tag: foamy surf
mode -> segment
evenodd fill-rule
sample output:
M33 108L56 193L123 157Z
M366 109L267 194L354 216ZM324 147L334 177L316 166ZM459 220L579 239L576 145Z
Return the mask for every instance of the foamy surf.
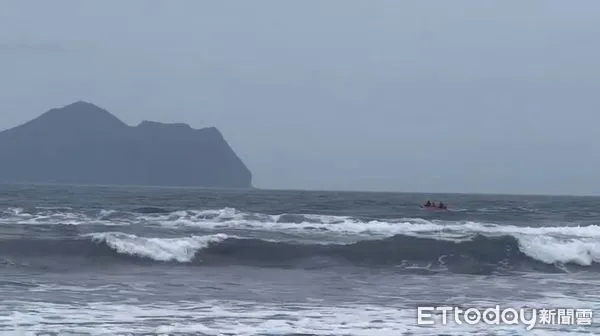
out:
M594 239L539 237L527 235L515 236L508 235L488 236L480 234L458 240L439 239L435 236L427 237L416 237L412 235L397 235L380 239L359 240L351 243L328 243L304 242L232 236L221 233L201 236L163 237L145 237L119 232L103 232L84 235L85 240L71 238L63 240L48 239L5 241L0 246L0 252L18 257L54 255L68 257L73 250L83 251L88 258L106 258L108 248L116 253L114 263L125 262L119 255L136 257L161 262L170 261L208 265L254 265L284 267L320 267L350 264L367 267L401 266L406 270L425 267L429 271L446 271L462 273L484 273L534 268L543 271L537 264L541 263L553 266L547 270L551 272L561 265L577 265L587 267L600 263L600 251L598 243ZM21 247L27 245L35 246L36 252Z
M249 232L287 233L297 238L308 234L315 244L349 244L364 240L379 240L400 235L437 240L446 240L458 243L470 240L479 235L490 237L511 236L518 240L518 249L529 257L547 264L575 264L587 266L600 262L600 225L576 226L552 226L530 227L473 222L431 221L419 218L375 219L369 220L344 216L309 214L283 214L275 215L245 212L230 208L201 210L169 211L158 208L144 208L141 212L106 210L84 213L68 208L38 208L34 209L8 208L3 210L0 222L15 224L29 224L114 225L136 226L141 225L159 227L176 232L181 229L192 229L221 231L217 234L185 236L178 238L141 237L130 233L116 232L87 234L96 242L103 242L119 253L162 261L190 262L199 250L208 247L210 243L219 243L232 236ZM282 235L278 241L286 241ZM334 237L343 237L342 242Z
M46 332L71 333L91 335L129 335L133 334L174 335L235 335L244 336L267 335L313 335L324 336L343 335L364 336L431 335L432 328L416 325L415 302L404 305L345 304L331 305L298 303L284 304L274 304L245 301L208 300L201 302L180 302L168 304L141 304L96 302L69 305L40 302L8 302L17 309L0 319L0 331L9 335L35 335ZM449 318L450 322L444 325L439 323L435 326L435 333L454 336L473 335L487 335L492 331L497 335L562 335L560 326L546 326L539 324L532 331L525 331L523 325L469 325L463 322L459 325ZM5 308L6 303L0 303L0 308ZM28 308L19 312L20 307Z
M221 242L229 237L223 234L219 234L204 236L195 236L176 238L151 238L139 237L135 235L117 232L106 232L104 233L95 233L87 235L95 242L103 242L116 251L120 253L146 258L150 258L157 261L169 261L188 262L192 261L197 251L203 248L208 247L210 243Z
M600 263L600 241L595 239L565 239L543 236L536 236L530 235L528 236L522 236L518 237L519 243L519 249L524 253L530 257L548 264L553 264L557 263L566 264L572 263L584 266L589 266L595 263Z
M8 208L1 211L0 222L8 224L58 224L81 225L91 224L112 225L154 225L168 227L194 227L202 229L235 229L307 232L323 232L345 234L373 235L378 237L391 236L398 234L437 232L506 234L553 235L561 235L575 237L591 237L600 238L600 225L562 226L558 222L556 226L542 226L538 227L507 225L469 221L446 221L399 217L395 219L368 219L343 216L312 214L283 214L275 215L240 211L233 208L198 210L183 210L170 212L158 209L155 213L109 210L105 209L92 213L85 213L63 208L54 211L51 209L37 209Z
M196 210L179 211L164 215L159 214L152 216L145 215L141 217L144 221L169 228L188 227L209 230L219 230L223 229L286 232L297 234L326 235L348 236L359 239L380 238L389 237L400 234L429 237L434 235L439 239L455 239L475 234L494 235L512 235L516 237L523 235L544 235L589 238L600 238L600 226L596 225L576 226L550 226L530 227L489 223L481 223L469 221L430 221L420 218L374 219L368 220L344 216L340 216L309 214L288 214L272 215L257 213L248 213L229 208L222 209L195 211Z
M553 335L598 333L597 316L593 326L544 327L528 332L521 326L456 325L416 326L416 306L486 307L498 304L509 307L597 309L599 266L597 244L600 239L597 200L589 199L506 197L461 195L443 198L457 202L449 212L423 211L415 206L423 195L263 191L102 188L37 188L26 194L10 187L0 190L0 289L0 335L60 334L97 335L317 335L322 336L413 335ZM476 211L483 207L499 209L492 211Z

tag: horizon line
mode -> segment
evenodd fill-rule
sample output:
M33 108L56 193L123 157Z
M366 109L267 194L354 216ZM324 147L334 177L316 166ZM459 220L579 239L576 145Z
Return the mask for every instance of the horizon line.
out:
M588 194L544 193L528 192L520 193L484 192L445 192L423 191L404 191L352 189L314 189L308 188L304 189L292 188L264 188L252 186L247 188L213 187L203 186L180 186L158 185L100 184L87 184L31 182L0 182L0 186L45 186L68 187L116 188L164 189L180 189L185 190L196 189L200 190L239 191L273 191L296 192L355 193L382 194L406 194L429 195L468 195L475 196L479 195L484 196L539 197L560 197L583 198L593 198L600 197L600 194Z

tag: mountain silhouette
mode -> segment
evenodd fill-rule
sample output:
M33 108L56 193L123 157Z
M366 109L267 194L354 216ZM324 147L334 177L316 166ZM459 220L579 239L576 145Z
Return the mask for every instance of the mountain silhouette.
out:
M135 127L129 126L107 111L91 103L79 101L63 107L50 110L36 118L16 127L0 132L0 183L39 183L109 185L176 186L227 188L252 188L251 172L230 147L218 129L213 127L194 129L185 123L167 124L149 121L144 121Z

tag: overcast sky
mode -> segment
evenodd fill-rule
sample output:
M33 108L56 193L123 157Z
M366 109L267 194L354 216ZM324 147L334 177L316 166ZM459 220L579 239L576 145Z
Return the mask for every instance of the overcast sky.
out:
M461 1L340 0L264 1L28 1L4 0L0 3L0 129L11 128L50 109L83 99L103 107L131 126L145 120L188 123L193 127L216 126L253 173L255 186L265 188L470 192L600 194L600 19L600 4L597 0Z

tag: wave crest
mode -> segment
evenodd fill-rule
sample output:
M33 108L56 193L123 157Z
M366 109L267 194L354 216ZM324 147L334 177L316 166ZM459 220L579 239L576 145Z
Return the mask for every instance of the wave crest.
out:
M263 239L234 237L223 234L169 238L151 238L116 232L88 234L78 238L60 239L15 239L0 241L0 255L13 259L54 257L55 262L61 262L69 257L79 257L90 261L99 260L112 263L127 262L173 262L183 264L206 266L235 265L247 265L267 267L307 267L311 268L352 265L366 267L395 267L400 270L418 269L422 270L485 274L499 271L532 270L553 272L564 271L565 267L595 269L600 262L600 247L596 242L577 239L563 239L544 237L517 237L508 235L488 236L477 234L453 240L398 235L382 239L365 240L347 244L312 244L289 241L268 241Z
M210 243L221 242L229 237L224 234L219 234L204 236L194 236L179 238L149 238L139 237L135 235L117 232L108 232L104 233L94 233L88 235L94 243L104 243L119 253L146 258L150 258L157 261L169 261L188 262L192 261L197 251L204 248L208 247Z

